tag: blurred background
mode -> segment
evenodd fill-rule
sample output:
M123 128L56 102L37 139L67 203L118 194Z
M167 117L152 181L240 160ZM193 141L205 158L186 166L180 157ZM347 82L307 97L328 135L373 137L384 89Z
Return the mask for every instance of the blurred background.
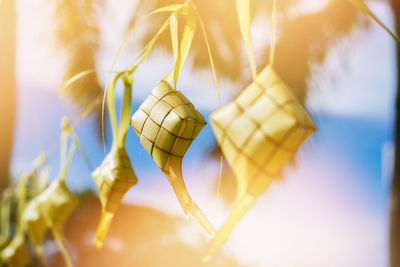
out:
M398 199L400 192L396 136L399 114L396 105L399 69L396 43L386 32L358 11L346 0L280 0L276 65L277 72L309 110L318 127L317 131L302 148L293 163L285 168L283 178L272 185L257 201L255 205L238 225L219 254L209 263L202 262L208 238L195 222L185 218L166 178L140 144L133 130L129 129L126 147L139 181L127 194L113 222L103 250L95 250L91 245L100 215L100 206L95 185L81 155L75 156L67 181L70 188L82 197L81 205L70 219L65 230L68 249L76 266L312 266L353 267L400 266L399 214ZM64 115L73 116L78 136L94 166L99 166L105 155L101 139L101 100L108 73L117 51L130 29L147 13L155 8L180 1L158 0L64 0L52 1L0 0L0 180L2 189L28 171L34 158L43 150L47 153L53 179L57 176L59 160L58 138L61 132L60 121ZM206 25L219 79L222 103L229 103L251 80L249 64L237 21L235 6L232 0L196 0L196 5ZM193 143L183 161L183 173L189 192L216 227L221 225L229 213L235 194L235 180L227 164L223 163L220 198L216 199L219 170L219 152L209 123ZM203 40L198 31L177 87L208 120L209 113L218 108L217 94ZM132 114L156 84L168 73L172 63L169 32L165 31L148 58L134 74ZM252 5L252 36L259 71L267 64L271 28L270 15L272 0L253 0ZM156 15L142 22L121 51L113 69L123 70L133 63L137 54L158 29L166 15ZM392 30L400 27L400 0L366 2L373 12ZM62 262L54 242L49 239L43 246L51 266L62 266ZM88 68L97 70L62 91L62 82ZM109 123L106 119L106 150L111 144ZM31 266L41 266L34 260Z

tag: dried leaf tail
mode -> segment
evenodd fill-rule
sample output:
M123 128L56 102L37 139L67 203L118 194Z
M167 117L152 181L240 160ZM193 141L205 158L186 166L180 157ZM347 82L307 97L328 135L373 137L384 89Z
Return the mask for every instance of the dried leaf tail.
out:
M73 267L73 264L71 259L69 255L65 246L64 239L62 235L57 231L54 229L52 229L53 234L56 242L59 248L64 260L67 267Z
M205 262L211 259L216 251L223 245L234 228L253 204L255 201L255 197L248 194L246 194L239 198L236 202L231 213L226 221L222 227L220 228L211 241L208 250L208 255L204 259Z
M95 247L99 249L100 248L103 246L104 240L106 236L112 221L114 214L103 210L102 215L96 234L94 241L94 243Z
M184 182L181 169L181 165L182 159L177 157L171 156L171 160L170 169L169 173L165 173L169 181L172 186L176 196L185 214L191 214L195 220L199 223L208 234L214 235L216 231L208 219L197 205L192 199L188 193Z

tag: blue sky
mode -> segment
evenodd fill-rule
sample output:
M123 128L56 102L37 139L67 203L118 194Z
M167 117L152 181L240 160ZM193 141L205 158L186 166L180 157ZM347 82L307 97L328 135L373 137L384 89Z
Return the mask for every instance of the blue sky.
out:
M275 184L262 196L233 233L224 249L236 255L240 261L258 266L350 266L388 266L388 199L392 153L395 82L395 67L394 44L385 32L374 25L367 30L355 33L351 39L336 46L323 64L315 67L311 81L311 92L306 104L320 129L299 152L297 167L287 167L284 180ZM57 54L48 26L51 8L34 6L36 13L29 10L33 4L20 0L19 4L22 15L19 26L18 69L18 120L11 172L18 175L28 170L30 163L41 150L47 150L56 143L60 133L60 118L76 111L57 91L62 71L63 58ZM190 193L216 225L220 225L230 209L221 202L216 206L213 188L218 167L216 163L205 161L202 157L213 144L211 127L207 125L195 141L185 157L183 170ZM134 131L129 129L127 141L127 149L140 182L125 197L126 202L154 207L173 214L182 215L168 183L146 152L142 148ZM217 105L216 95L211 73L200 71L190 71L190 58L180 80L180 89L206 117ZM133 112L168 68L170 57L156 50L135 76ZM121 40L124 22L122 17L104 23L104 43L99 54L100 70L107 70ZM77 128L78 135L89 155L94 166L99 165L104 156L102 145L96 137L94 121L87 120ZM77 153L67 182L72 189L78 191L95 187L87 168ZM387 24L391 25L391 15L385 3L371 2L371 7ZM222 100L225 104L230 99L232 90L223 90L233 85L227 81L221 81ZM58 148L49 159L52 169L52 178L57 174L58 162ZM125 48L116 68L125 67L132 50ZM197 232L197 226L190 222L190 231ZM99 77L104 80L105 72ZM243 246L244 242L254 245ZM109 5L117 11L117 6Z

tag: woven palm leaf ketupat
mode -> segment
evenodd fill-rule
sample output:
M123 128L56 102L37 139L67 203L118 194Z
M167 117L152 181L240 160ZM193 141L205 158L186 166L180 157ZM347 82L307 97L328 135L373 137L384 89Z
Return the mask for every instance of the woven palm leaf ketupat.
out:
M43 240L47 230L46 222L41 214L39 209L37 196L46 188L48 179L49 170L47 165L44 165L45 161L43 153L39 158L34 161L34 169L32 175L29 193L31 199L26 206L23 212L22 217L22 224L24 228L27 232L31 242L35 249L36 253L43 262L44 262L43 254L41 244ZM40 172L39 169L42 165L42 169Z
M27 266L30 262L31 260L29 252L26 246L26 242L25 242L23 234L17 234L13 239L8 245L7 247L2 250L0 255L1 261L2 262L6 264L6 266L11 267L22 267Z
M41 258L43 258L43 255L41 245L47 230L46 222L44 218L40 213L37 198L35 198L29 202L24 212L23 217L23 223L26 228L28 232L29 237L35 249L37 255Z
M30 257L29 252L26 246L25 237L25 230L24 226L22 222L22 214L25 209L26 205L28 199L29 183L32 183L35 176L35 170L31 173L23 176L19 179L17 184L14 189L13 196L17 203L16 216L15 231L16 231L15 235L11 241L1 252L0 258L2 262L6 263L7 266L16 267L20 267L27 266L30 262Z
M37 197L37 207L40 215L46 223L47 227L51 230L56 242L57 243L62 254L65 262L68 267L73 266L71 260L65 247L64 239L62 235L62 231L66 222L79 203L79 199L69 190L65 182L65 178L59 177L51 183L47 189ZM41 229L35 228L35 234L39 237ZM35 225L37 226L38 222L36 220ZM40 221L40 217L36 219Z
M28 211L26 214L27 223L31 228L29 229L31 237L35 238L38 243L40 241L43 229L38 226L42 219L51 231L63 257L67 267L72 267L73 265L66 249L64 239L62 233L65 224L74 210L75 210L79 203L79 199L70 191L66 184L66 178L73 159L75 154L76 146L80 147L79 143L67 118L62 119L62 129L63 129L60 140L60 168L58 177L42 192L37 197L32 200L30 208L33 208L30 215ZM68 146L68 141L69 137L72 141ZM84 154L82 149L82 154Z
M61 232L66 222L79 203L79 199L70 191L66 184L64 179L55 179L43 193L38 196L37 201L37 206L41 215L42 215L48 227L54 231Z
M119 206L122 199L128 190L137 183L137 178L134 172L129 158L125 149L125 142L127 131L129 127L130 108L131 104L132 76L133 69L129 71L118 73L113 79L110 87L107 92L106 98L107 102L107 107L109 111L113 135L113 143L109 153L99 167L92 172L92 176L98 189L100 201L102 206L102 214L95 238L94 245L98 248L102 247L106 235L110 226L113 217ZM114 94L116 82L121 77L125 88L124 89L123 101L121 111L119 128L117 130L117 124L114 99Z
M11 220L12 214L12 201L13 195L12 188L10 187L6 187L1 194L0 205L0 226L1 224L0 233L0 251L7 246L10 241L11 227L10 218Z
M313 134L316 128L309 115L271 67L267 66L247 88L232 102L211 114L210 118L214 133L224 155L236 177L238 189L236 201L232 211L227 220L211 241L210 250L211 255L223 244L234 227L260 194L276 179L280 176L281 169L287 162L293 158L304 141Z
M163 80L155 87L132 117L130 123L133 128L139 137L140 142L152 157L159 168L163 171L171 185L185 214L191 214L210 235L216 232L207 218L193 200L188 193L182 175L182 160L185 154L192 142L198 135L206 123L202 115L196 110L191 102L181 93L175 90L167 81Z

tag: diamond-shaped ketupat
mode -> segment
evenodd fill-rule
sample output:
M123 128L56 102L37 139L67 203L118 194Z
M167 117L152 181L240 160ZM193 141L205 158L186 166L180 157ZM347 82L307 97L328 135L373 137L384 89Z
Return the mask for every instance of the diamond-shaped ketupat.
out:
M138 180L133 170L131 163L127 154L125 148L119 148L115 145L111 150L102 163L92 174L99 192L99 196L102 207L102 216L96 237L95 243L96 247L101 247L104 239L109 227L114 214L118 208L122 199L128 190L137 183Z
M118 72L114 77L106 93L107 107L109 112L111 125L113 136L113 142L110 151L99 167L92 172L93 179L94 179L99 192L99 196L102 207L102 213L95 237L94 244L97 248L101 248L113 218L114 214L119 206L121 201L125 194L131 187L137 183L137 178L135 174L125 148L126 135L129 128L129 122L131 106L132 76L134 68L124 72ZM119 124L118 126L114 100L116 83L120 78L124 85L124 91L122 105L120 115Z
M79 203L79 199L69 190L63 179L57 179L51 183L48 188L37 197L37 202L38 208L41 214L45 220L48 227L57 232L61 232L66 222Z
M31 241L34 246L37 253L39 257L43 257L42 253L41 244L46 233L47 228L46 223L44 217L40 213L38 203L38 199L34 198L28 203L26 208L25 208L22 220L24 225L28 232Z
M236 203L228 219L212 240L210 250L212 255L224 242L235 225L254 202L256 197L262 193L270 184L273 180L280 176L282 168L297 152L300 147L316 129L315 125L306 111L270 66L267 66L247 88L232 102L211 114L211 124L217 140L226 159L232 168L237 180L238 189Z
M26 243L24 239L23 234L18 234L8 245L7 247L2 250L0 255L1 261L10 267L22 267L26 266L30 263L31 259L29 252L25 244L27 244Z
M180 204L184 210L185 214L190 213L202 226L208 233L213 234L214 229L206 217L188 194L184 182L181 169L182 159L192 142L198 135L206 123L202 115L196 110L191 102L181 93L177 91L166 81L161 81L152 91L132 117L130 123L133 128L139 137L140 142L152 157L159 168L164 172L173 188Z
M62 234L61 234L64 226L66 222L79 203L79 199L69 190L65 182L65 177L59 177L50 184L48 188L40 194L37 198L37 202L38 209L41 215L44 219L47 225L52 231L55 239L64 258L67 267L71 267L72 263L65 246Z
M102 165L94 171L92 175L94 179L99 192L100 201L104 210L111 213L115 213L124 195L131 187L137 183L137 178L133 170L132 166L125 149L119 149L115 146L110 152L103 161Z

